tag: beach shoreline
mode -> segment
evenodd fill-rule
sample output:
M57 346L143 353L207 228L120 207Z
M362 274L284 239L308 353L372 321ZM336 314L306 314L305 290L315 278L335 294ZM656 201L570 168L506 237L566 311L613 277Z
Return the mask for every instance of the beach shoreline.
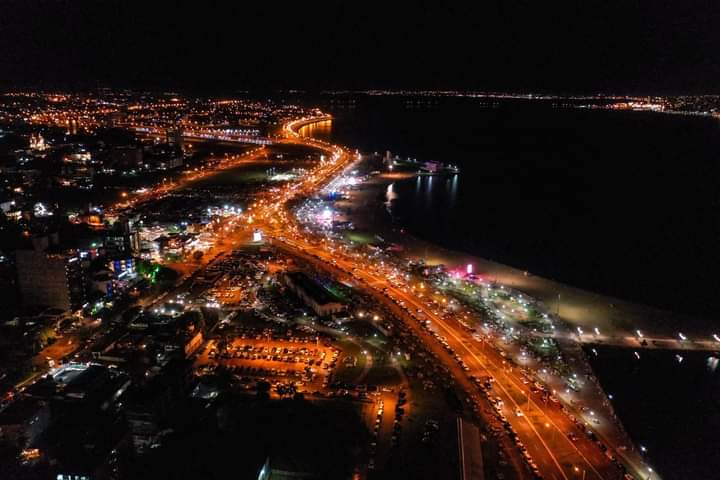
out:
M348 198L337 202L338 207L345 212L357 231L380 236L385 242L400 245L402 249L402 255L409 260L422 260L431 265L442 264L451 268L463 268L470 262L479 278L492 280L519 290L541 302L551 311L572 326L582 328L586 333L598 328L601 332L612 332L613 337L635 337L638 329L648 336L677 337L679 328L690 339L708 339L712 333L710 321L582 289L554 280L535 275L518 268L503 264L474 255L446 248L413 235L391 217L392 195L388 195L388 188L393 182L415 176L411 173L380 173L372 176L349 192ZM679 343L669 348L683 349L683 345ZM601 337L596 343L604 343Z

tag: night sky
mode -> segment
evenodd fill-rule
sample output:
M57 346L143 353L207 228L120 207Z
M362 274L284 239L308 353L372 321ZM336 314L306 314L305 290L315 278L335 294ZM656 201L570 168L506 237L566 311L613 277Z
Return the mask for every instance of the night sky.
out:
M499 0L461 3L419 2L390 6L391 2L298 2L288 5L278 1L188 2L109 0L3 0L0 4L0 87L90 88L99 86L164 88L220 92L241 89L308 89L421 88L494 90L498 91L658 93L714 93L720 91L720 7L717 1L664 0L603 2L589 1L552 2Z

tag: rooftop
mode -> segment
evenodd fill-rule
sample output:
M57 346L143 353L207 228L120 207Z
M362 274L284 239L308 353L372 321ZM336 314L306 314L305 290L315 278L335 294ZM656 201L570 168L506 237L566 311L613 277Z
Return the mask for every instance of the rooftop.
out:
M304 273L299 271L293 271L286 274L295 285L300 288L318 304L323 305L331 303L338 303L337 299L321 285L313 279L308 276Z

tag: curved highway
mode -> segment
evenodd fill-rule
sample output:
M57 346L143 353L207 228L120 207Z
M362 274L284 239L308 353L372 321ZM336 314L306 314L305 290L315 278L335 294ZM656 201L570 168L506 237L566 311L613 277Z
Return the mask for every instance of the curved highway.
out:
M395 311L398 317L403 320L450 371L471 397L483 408L488 409L489 403L468 380L469 376L492 376L495 380L492 396L501 401L503 413L543 474L543 478L560 480L585 479L622 479L624 474L598 446L559 404L531 391L528 380L519 369L508 363L496 349L484 341L478 341L453 318L443 318L412 292L394 285L377 265L345 254L339 249L307 237L297 226L288 207L289 200L313 195L354 161L353 156L344 148L320 140L301 137L296 130L315 121L326 121L329 117L301 118L287 123L283 129L286 143L295 143L318 149L330 155L330 160L313 171L296 185L287 188L278 196L262 198L254 205L253 215L277 246L291 253L353 277L359 285ZM467 368L461 368L459 361L445 351L437 340L438 335L444 339ZM421 314L430 321L430 329L417 319Z

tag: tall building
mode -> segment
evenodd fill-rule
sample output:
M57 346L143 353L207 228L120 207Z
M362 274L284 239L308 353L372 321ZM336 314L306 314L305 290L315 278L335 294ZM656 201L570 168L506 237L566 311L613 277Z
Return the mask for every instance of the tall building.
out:
M117 221L107 233L104 239L104 246L109 256L127 256L140 251L140 238L139 233L127 218L122 218Z
M184 395L189 380L188 363L178 360L174 360L161 367L153 367L151 375L141 384L137 384L129 390L124 402L126 406L125 413L128 423L133 450L136 455L142 455L151 451L153 444L157 443L163 430L169 426L174 414L178 411L177 407Z
M127 146L119 146L112 149L108 152L107 157L106 165L119 170L138 168L143 162L143 150L140 146L134 145Z
M183 129L178 123L171 128L166 129L166 139L167 143L171 145L175 145L182 148L184 144Z
M80 259L76 255L60 251L54 246L48 246L47 240L33 243L35 248L31 250L16 250L16 265L18 280L18 286L22 302L26 306L49 307L59 308L65 310L77 310L85 303L85 283L84 272Z

